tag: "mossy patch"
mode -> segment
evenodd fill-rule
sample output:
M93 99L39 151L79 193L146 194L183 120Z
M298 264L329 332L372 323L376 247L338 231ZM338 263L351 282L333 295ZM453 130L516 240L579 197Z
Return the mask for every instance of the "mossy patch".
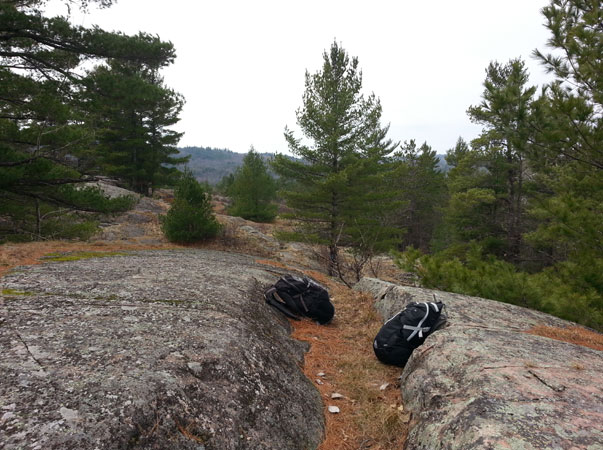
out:
M13 289L3 289L2 291L2 295L11 296L30 296L35 294L32 292L15 290Z
M108 252L86 251L81 252L70 252L52 253L45 255L40 260L57 262L58 261L74 261L93 258L99 258L117 256L124 256L127 254L122 252Z

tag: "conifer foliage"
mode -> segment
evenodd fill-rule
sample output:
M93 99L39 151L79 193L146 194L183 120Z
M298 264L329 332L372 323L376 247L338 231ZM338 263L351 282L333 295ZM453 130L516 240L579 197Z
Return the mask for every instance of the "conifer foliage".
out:
M447 199L446 195L445 174L439 170L436 152L425 142L418 149L414 140L404 143L394 156L394 169L391 176L391 180L396 190L396 196L399 200L400 205L395 210L395 225L406 232L401 243L404 247L409 246L426 251L430 251L433 235L440 222L441 213Z
M143 33L133 36L74 25L65 17L44 17L44 0L11 0L0 2L0 84L2 91L0 102L0 215L3 219L0 224L0 239L37 239L62 236L56 228L62 222L67 228L77 219L73 212L119 209L129 203L121 200L110 206L99 190L82 189L78 187L101 173L97 142L100 110L98 104L90 100L93 95L108 95L94 88L85 68L97 64L131 64L138 67L159 69L174 62L174 49L171 43L162 42L158 37ZM105 8L113 4L111 0L69 1L70 6L86 8L93 2Z
M161 217L162 230L169 241L179 243L192 243L215 237L221 228L213 213L211 202L211 194L197 181L189 170L185 169L184 173L175 190L173 203L165 216Z
M291 151L300 160L293 160L283 155L276 155L273 165L275 171L284 179L288 187L282 193L288 204L294 211L293 216L302 224L296 237L328 246L328 270L331 275L336 273L339 260L339 247L354 244L354 236L359 239L370 234L359 232L374 226L377 216L372 207L383 206L381 195L377 195L372 202L368 201L376 192L374 183L378 177L370 177L368 172L387 166L381 164L396 146L386 138L388 127L381 127L380 121L382 110L380 102L373 93L366 98L361 92L362 84L362 74L358 67L358 59L349 57L347 52L334 41L328 52L324 52L322 69L312 75L306 71L303 105L297 112L297 122L303 133L311 142L307 145L295 136L292 130L285 129L285 137ZM371 234L377 239L388 239L387 235ZM359 183L363 181L367 183L363 189Z
M97 133L96 162L99 172L121 179L132 190L149 196L160 185L169 183L177 171L174 166L188 161L188 157L175 157L178 153L177 144L182 134L168 128L178 122L178 117L184 102L183 98L172 90L164 86L158 68L137 63L112 60L108 66L99 66L89 75L90 100L98 129Z
M469 108L468 113L473 121L484 126L483 133L468 146L462 139L448 152L447 161L453 166L447 177L450 199L445 209L444 233L436 254L422 255L414 250L407 251L400 259L401 265L419 272L425 286L486 297L539 309L598 329L603 330L603 137L603 11L599 0L552 0L542 11L551 36L548 42L551 54L536 50L534 55L554 78L537 96L536 88L528 86L528 74L522 61L517 59L504 64L493 62L487 67L481 104Z
M454 226L454 239L463 242L474 240L481 243L487 253L515 262L520 261L522 248L522 235L528 228L525 206L529 191L528 175L530 169L528 160L533 151L534 134L532 124L532 112L536 87L527 86L528 76L523 61L516 59L504 64L493 62L487 67L481 104L468 108L468 113L472 121L484 127L480 136L471 142L471 149L461 150L458 146L449 152L449 161L454 163L454 167L449 173L450 202L447 220Z
M273 203L276 197L276 182L268 172L266 165L259 154L252 147L244 158L242 166L236 171L228 183L227 194L231 196L233 203L229 209L229 213L235 216L239 216L245 219L260 222L269 222L273 221L277 213L277 205Z

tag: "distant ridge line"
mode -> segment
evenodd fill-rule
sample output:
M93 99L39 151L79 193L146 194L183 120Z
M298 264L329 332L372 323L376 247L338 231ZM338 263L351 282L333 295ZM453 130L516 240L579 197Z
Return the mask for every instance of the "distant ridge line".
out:
M189 163L185 165L190 169L197 180L201 182L206 182L212 185L216 185L225 176L235 172L236 169L241 166L246 153L238 153L228 149L224 149L208 147L190 146L178 147L179 156L190 156ZM265 161L271 159L275 153L259 153Z
M218 184L223 177L235 172L237 168L241 166L244 158L247 153L239 153L228 149L194 146L185 146L178 148L179 156L186 156L190 155L190 161L186 166L190 169L197 180L201 182L206 182L212 185ZM440 171L447 172L449 168L445 160L445 155L438 154ZM266 152L258 154L266 161L272 159L276 154Z

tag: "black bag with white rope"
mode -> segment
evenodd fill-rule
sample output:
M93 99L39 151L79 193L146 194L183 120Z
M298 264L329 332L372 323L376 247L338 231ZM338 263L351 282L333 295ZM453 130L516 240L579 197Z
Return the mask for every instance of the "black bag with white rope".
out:
M322 325L328 324L332 319L334 315L334 307L330 300L328 292L322 285L306 277L300 277L288 274L283 276L272 286L264 292L264 297L267 303L274 307L289 317L298 320L303 316L308 317L316 321Z
M405 366L413 351L422 344L428 336L443 325L446 321L446 316L441 313L445 305L441 302L438 302L434 295L435 302L411 302L401 311L388 320L381 328L373 342L373 349L378 359L383 363L401 367Z

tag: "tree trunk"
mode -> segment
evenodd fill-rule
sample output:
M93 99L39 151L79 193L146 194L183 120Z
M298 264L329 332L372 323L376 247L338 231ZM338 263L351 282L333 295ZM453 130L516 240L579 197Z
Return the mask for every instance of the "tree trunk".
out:
M329 248L329 253L328 266L327 268L329 277L330 276L334 276L337 274L338 258L338 248L336 244L332 245L329 245L328 250Z
M41 216L39 200L35 199L36 219L36 232L38 237L41 237L42 233L41 232L41 228L42 220Z

